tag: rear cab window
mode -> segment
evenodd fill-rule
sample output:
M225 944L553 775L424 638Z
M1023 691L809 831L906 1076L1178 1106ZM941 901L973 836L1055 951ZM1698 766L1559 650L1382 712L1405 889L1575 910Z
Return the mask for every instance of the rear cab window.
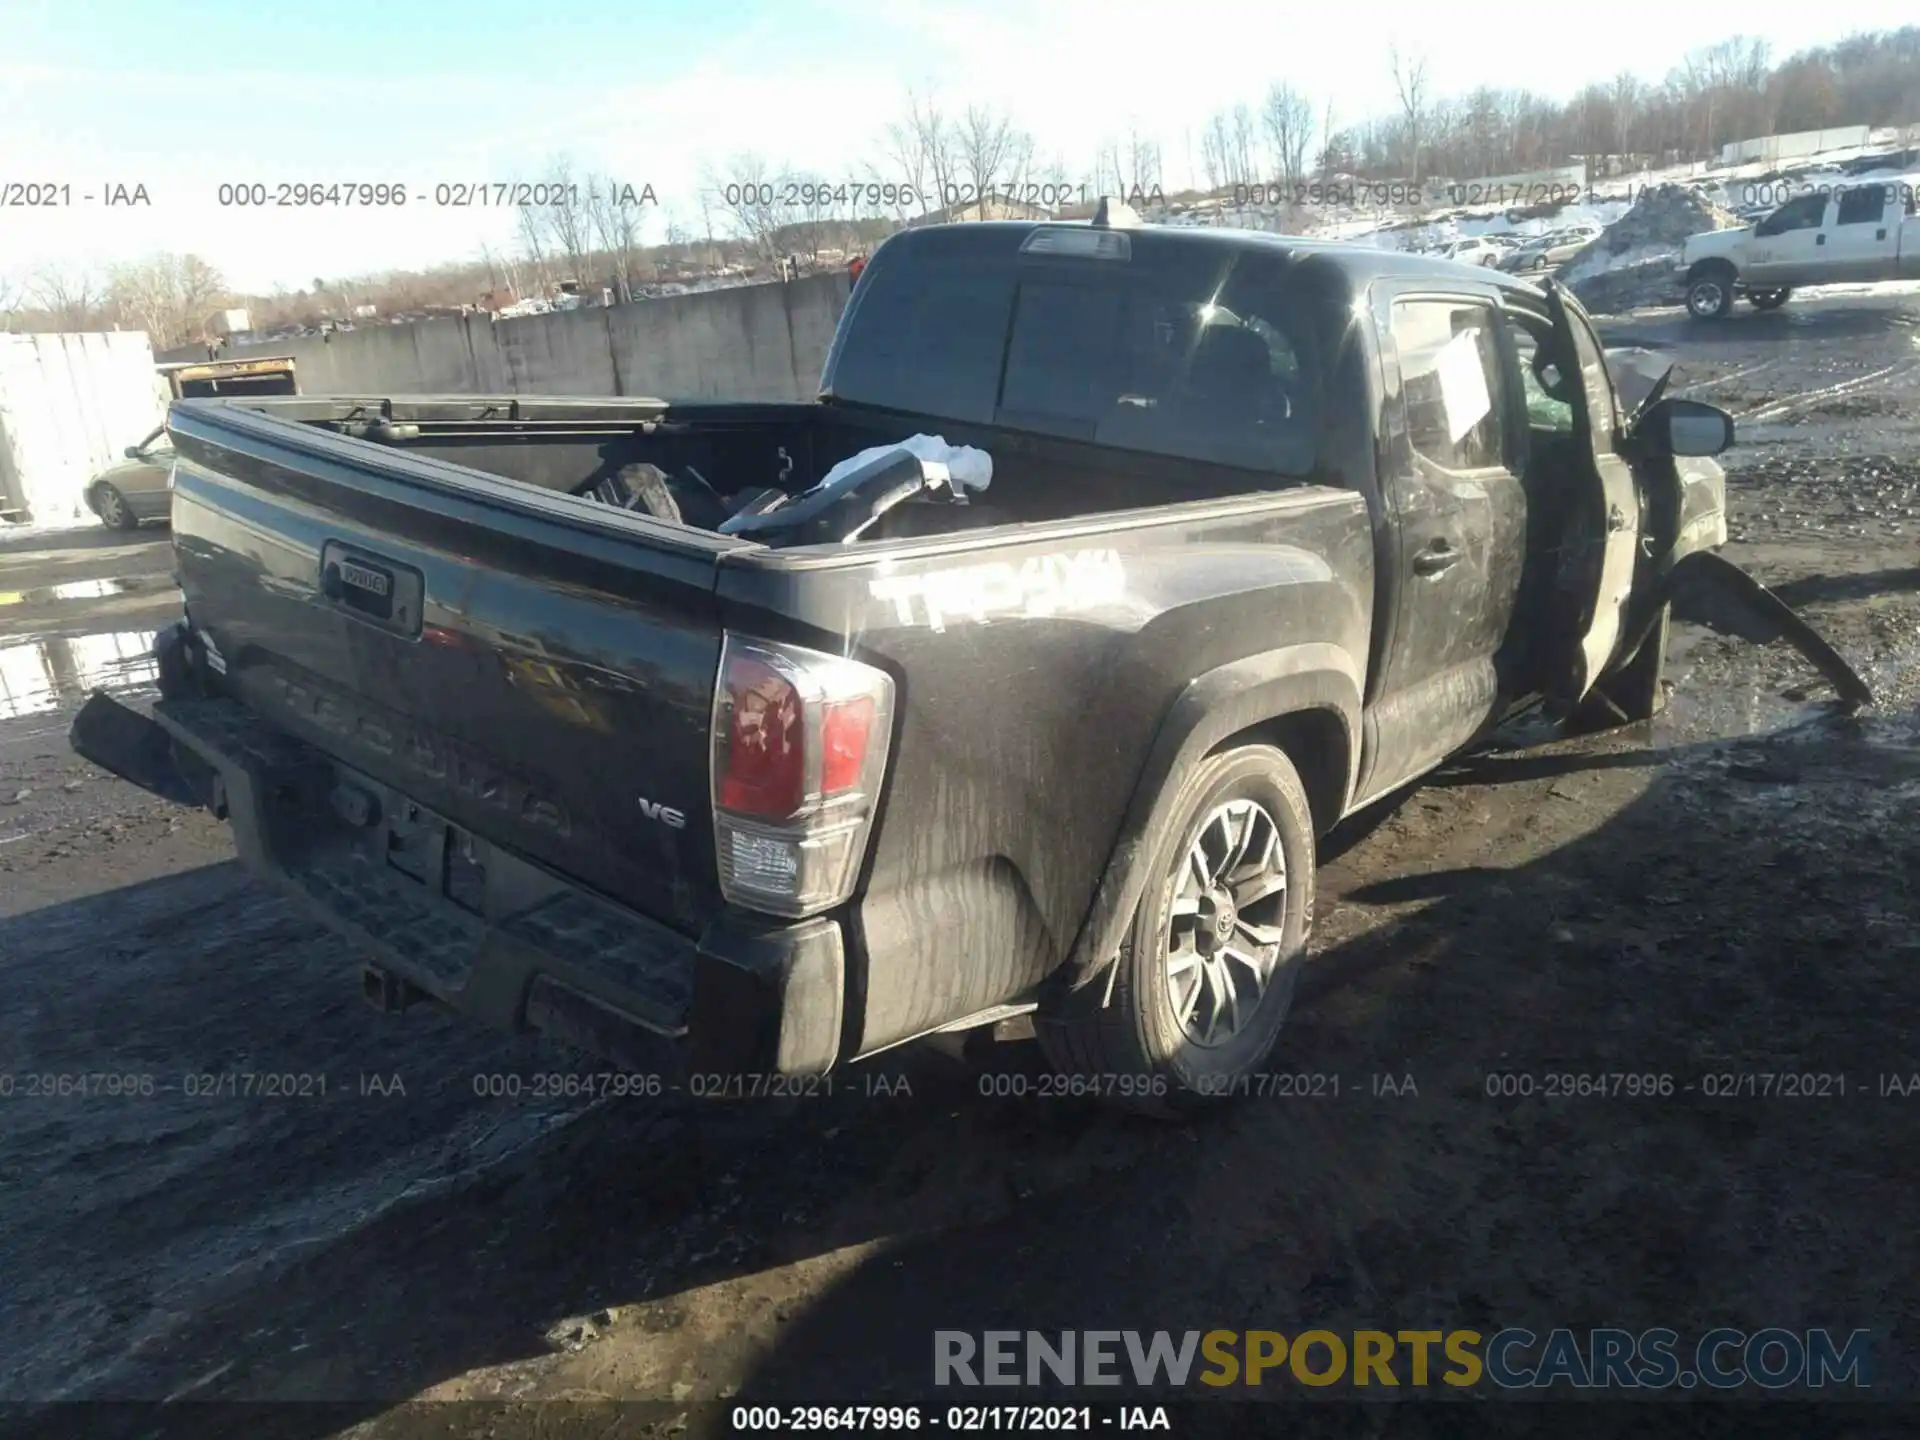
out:
M1874 224L1882 220L1886 207L1887 190L1880 186L1855 187L1840 193L1835 225Z
M915 237L905 254L884 255L895 275L875 274L828 367L832 392L840 400L1295 477L1313 473L1318 452L1322 378L1309 298L1291 279L1285 255L1245 247L1177 242L1129 231L1129 259L1022 254L1017 247L1028 232L1017 230L961 246L950 236Z

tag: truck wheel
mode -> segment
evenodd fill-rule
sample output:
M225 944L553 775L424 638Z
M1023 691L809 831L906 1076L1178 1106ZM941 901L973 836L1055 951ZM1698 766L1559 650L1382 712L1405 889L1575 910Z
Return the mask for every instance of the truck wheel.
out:
M1697 319L1723 318L1731 312L1734 300L1734 275L1727 266L1712 266L1690 277L1686 293L1686 305L1690 315Z
M1776 289L1750 291L1747 297L1754 308L1764 311L1779 309L1791 295L1791 288L1778 288Z
M1036 1032L1049 1061L1065 1074L1099 1081L1097 1093L1125 1107L1169 1118L1239 1095L1267 1059L1289 1009L1313 913L1316 863L1312 813L1296 769L1282 750L1251 744L1210 756L1182 778L1168 818L1142 851L1150 879L1110 974L1049 997L1036 1016Z

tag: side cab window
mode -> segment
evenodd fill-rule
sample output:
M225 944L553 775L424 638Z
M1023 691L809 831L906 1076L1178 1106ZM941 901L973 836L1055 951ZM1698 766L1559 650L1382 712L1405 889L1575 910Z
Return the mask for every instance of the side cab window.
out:
M1757 225L1755 233L1758 237L1774 236L1796 230L1819 228L1824 219L1828 203L1826 195L1817 193L1802 196L1788 203L1765 218Z
M1507 466L1508 400L1493 308L1477 299L1395 298L1391 311L1391 331L1398 358L1409 442L1416 455L1446 471L1466 471Z
M1836 225L1876 224L1882 219L1886 206L1886 188L1879 186L1862 186L1842 192L1839 201Z

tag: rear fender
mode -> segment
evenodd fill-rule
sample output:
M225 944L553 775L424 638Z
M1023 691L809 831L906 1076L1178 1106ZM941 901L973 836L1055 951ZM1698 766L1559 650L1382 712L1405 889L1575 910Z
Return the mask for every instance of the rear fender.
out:
M1342 648L1329 644L1307 644L1266 651L1220 667L1195 678L1174 702L1157 731L1107 867L1063 971L1076 989L1097 977L1116 954L1156 864L1151 842L1169 822L1178 777L1232 736L1271 721L1306 712L1329 712L1338 718L1345 741L1345 766L1334 811L1344 811L1357 778L1363 673L1357 661Z

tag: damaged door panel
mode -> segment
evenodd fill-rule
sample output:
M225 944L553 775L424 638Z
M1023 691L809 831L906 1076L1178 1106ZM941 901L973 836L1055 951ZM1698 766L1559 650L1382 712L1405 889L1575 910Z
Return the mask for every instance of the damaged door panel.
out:
M1871 687L1809 623L1763 584L1723 557L1707 550L1686 555L1675 567L1669 579L1669 594L1677 615L1719 632L1764 645L1784 638L1834 687L1842 701L1852 706L1872 704Z
M1557 285L1549 281L1544 288L1555 339L1553 364L1567 364L1571 370L1555 377L1560 396L1573 406L1574 441L1572 452L1580 490L1561 538L1556 601L1569 607L1567 632L1573 641L1548 682L1555 699L1577 703L1591 690L1620 646L1641 547L1642 507L1634 470L1618 449L1619 418L1604 349L1585 318Z

